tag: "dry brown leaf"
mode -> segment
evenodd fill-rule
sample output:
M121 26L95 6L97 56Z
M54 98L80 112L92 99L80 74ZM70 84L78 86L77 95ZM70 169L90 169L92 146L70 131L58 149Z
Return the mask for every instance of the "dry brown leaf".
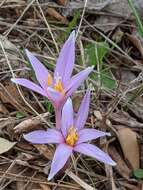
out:
M28 119L23 121L19 124L14 127L15 134L16 133L21 133L29 131L33 129L37 129L35 128L39 127L40 123L41 125L41 120L36 119L34 118L35 119L31 118L33 119Z
M41 190L50 190L52 189L48 186L50 185L43 184L39 184L41 188Z
M14 129L15 133L19 133L28 132L32 130L33 128L34 130L38 128L39 129L41 127L42 121L46 122L46 123L50 125L48 126L52 126L51 123L49 123L44 119L48 117L46 116L49 116L49 112L45 112L47 113L39 114L38 116L28 119L27 119L23 121L19 124L14 127Z
M0 94L0 98L3 103L7 103L10 104L18 110L18 111L23 112L27 115L28 114L24 111L26 110L30 112L31 112L31 110L29 111L28 107L27 109L26 106L22 106L24 105L22 100L17 89L15 85L11 83L8 83L8 84L4 86L1 83Z
M129 174L130 176L131 171L127 166L123 159L122 159L120 155L117 151L113 146L110 146L108 150L111 156L116 163L117 163L116 168L116 169L120 175L127 179L129 179Z
M4 115L9 114L9 111L7 109L4 105L5 104L0 103L0 113L4 114L6 114Z
M5 86L5 92L3 89L0 91L0 95L2 102L7 103L11 103L11 99L13 98L17 98L16 99L18 103L22 103L21 100L21 99L17 90L16 86L14 84L10 83L6 85Z
M52 160L54 153L54 149L48 145L34 144L34 147L38 149L37 150L41 153L40 154L44 155L47 159Z
M68 20L53 8L47 8L47 11L49 15L57 20L63 22L61 23L66 23L67 21Z
M137 36L129 34L127 34L128 39L132 42L137 49L138 49L142 56L143 58L143 41L140 40Z
M127 159L134 170L139 168L139 146L137 140L137 134L135 132L128 128L124 127L118 130L117 136L122 148L123 154L124 152L124 157Z
M140 128L138 127L143 127L143 123L139 123L136 119L130 116L127 112L119 111L110 115L110 120L117 124L121 124L131 127L135 127Z
M15 146L16 142L11 142L6 139L0 137L0 154L2 154L8 151Z
M24 150L31 151L32 151L33 147L32 144L25 142L20 141L17 143L17 147Z
M14 44L5 37L1 35L0 36L0 41L3 45L4 47L5 48L3 49L10 50L17 53L18 49ZM1 52L1 48L0 50Z

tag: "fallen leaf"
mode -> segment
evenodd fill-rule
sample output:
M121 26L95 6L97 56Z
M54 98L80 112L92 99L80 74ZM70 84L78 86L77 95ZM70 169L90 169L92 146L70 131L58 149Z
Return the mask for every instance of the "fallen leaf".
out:
M33 149L33 148L32 144L19 141L17 144L17 147L21 149L23 149L28 151L32 151Z
M0 113L4 114L6 114L4 115L9 114L9 111L7 109L4 105L5 104L0 103Z
M0 154L2 154L8 151L14 146L15 146L16 142L11 142L5 139L0 137Z
M41 125L41 121L37 119L33 118L35 119L31 118L33 119L27 119L23 121L19 124L14 127L15 134L16 133L20 133L18 134L29 131L33 129L37 129L37 126L39 128L40 123Z
M0 35L0 41L3 45L4 47L4 49L9 50L16 52L18 52L18 48L16 48L16 46L6 38L4 36ZM1 48L0 50L1 52Z
M117 163L116 168L116 169L120 175L126 179L129 179L129 176L131 172L131 169L129 169L125 162L119 153L115 148L116 147L111 146L110 145L108 149L109 153L115 162Z
M3 90L1 87L0 93L0 97L2 101L2 102L7 103L11 103L13 105L15 102L14 103L12 102L14 98L16 98L18 103L22 103L20 102L22 101L19 95L19 91L18 93L16 86L11 83L9 83L5 85Z
M52 160L54 153L54 149L48 145L41 144L43 145L39 144L34 144L34 146L40 153L40 154L44 155L47 159Z
M137 128L135 127L139 128L141 127L141 128L143 127L143 123L139 123L136 119L132 117L126 112L122 111L119 111L110 115L110 120L117 124L122 124L127 126L130 127Z
M52 189L48 186L50 185L43 184L39 184L41 188L41 190L50 190Z
M134 35L128 34L126 34L128 38L134 45L134 46L138 49L142 56L143 58L143 40L139 39L139 37Z
M29 108L26 107L21 97L20 96L18 91L15 85L11 83L6 84L4 87L1 83L0 94L0 98L3 103L10 104L19 111L21 112L25 112L25 110L29 111Z
M117 136L119 141L122 148L123 154L124 152L124 157L127 159L134 170L139 168L139 146L137 141L137 137L136 133L129 128L123 127L121 128L119 128L118 131Z
M26 119L14 127L14 131L15 133L19 133L19 134L24 132L28 132L34 129L34 130L38 128L39 129L41 127L42 121L46 122L48 124L45 119L48 115L49 117L49 113L47 112L42 114L41 114L35 117L28 119Z
M67 19L58 12L53 8L47 8L47 12L49 15L57 20L62 22L63 23L67 23Z

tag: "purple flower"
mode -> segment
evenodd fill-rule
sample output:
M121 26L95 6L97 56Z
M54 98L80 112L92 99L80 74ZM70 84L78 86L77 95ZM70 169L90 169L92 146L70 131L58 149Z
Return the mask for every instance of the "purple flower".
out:
M58 127L59 129L59 119L61 116L61 111L62 107L67 99L81 84L87 77L93 69L93 67L89 67L72 77L71 75L72 75L75 59L75 31L73 31L70 35L68 39L65 43L60 53L53 76L48 71L33 54L26 50L27 57L28 57L35 72L36 76L37 79L40 85L38 85L26 79L22 78L10 79L14 82L18 84L28 88L44 96L48 97L48 98L52 103L55 109L56 115L56 119Z
M95 129L83 129L84 126L88 115L90 97L90 93L88 90L81 104L78 112L75 118L74 117L72 102L70 98L68 98L68 99L63 107L62 114L62 125L60 129L59 130L53 129L48 129L47 131L41 130L34 131L24 135L24 138L28 141L32 143L42 144L53 143L58 144L57 148L56 150L52 161L50 173L48 179L49 180L54 177L57 172L61 169L62 169L65 164L73 152L78 152L92 157L100 161L113 166L117 164L110 158L108 154L105 153L97 147L91 144L88 144L87 141L90 141L106 135L110 136L110 133L103 132Z

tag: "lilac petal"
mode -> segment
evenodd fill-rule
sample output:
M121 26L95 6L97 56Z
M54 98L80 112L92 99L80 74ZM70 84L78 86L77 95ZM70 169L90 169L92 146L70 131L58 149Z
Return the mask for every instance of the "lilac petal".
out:
M110 133L103 132L95 129L83 129L79 131L78 134L79 137L77 143L75 144L78 144L89 141L95 139L99 138L100 137L107 136L105 135L110 136Z
M71 80L69 85L66 90L67 91L67 95L68 97L80 86L92 71L93 69L93 67L89 67L84 70L80 72L71 78Z
M48 96L51 101L56 102L60 101L62 99L63 95L59 92L50 87L48 87L47 90Z
M27 88L40 94L47 97L47 93L39 86L32 82L26 79L20 78L12 78L11 81L15 83L23 86Z
M78 145L77 144L74 148L74 151L76 151L80 153L84 154L88 156L90 156L100 161L110 165L115 166L116 164L107 153L104 152L97 147L91 144L83 143Z
M68 82L70 78L73 70L75 58L75 31L73 31L70 35L68 39L65 43L62 49L61 50L60 54L58 58L54 74L54 77L58 76L56 75L58 74L61 78L62 84L67 83L67 80Z
M73 107L71 98L68 98L66 102L63 107L62 114L62 125L61 129L64 136L65 138L67 134L69 128L73 126Z
M48 71L44 65L30 52L26 49L25 51L27 55L27 57L28 57L31 64L35 72L36 77L40 84L44 89L46 89L48 85Z
M89 110L90 98L90 92L88 89L82 101L78 112L77 115L75 122L75 126L76 126L78 130L83 128L86 122L88 115Z
M56 150L52 161L50 173L48 177L48 180L51 180L59 170L63 168L66 163L68 159L72 153L73 148L65 144L60 144L57 148Z
M37 130L29 133L25 135L23 135L24 139L31 143L36 144L41 144L56 143L63 143L64 141L64 139L61 133L61 132L58 131L54 129L48 129L47 131L41 130Z

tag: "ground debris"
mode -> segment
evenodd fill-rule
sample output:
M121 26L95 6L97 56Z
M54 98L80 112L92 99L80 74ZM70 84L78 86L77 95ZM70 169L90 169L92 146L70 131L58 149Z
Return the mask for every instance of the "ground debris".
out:
M136 128L141 128L143 127L143 123L138 122L135 118L131 117L127 112L121 111L119 111L110 115L110 119L113 123L126 125L126 126L134 128L138 127Z
M118 134L117 136L121 146L122 150L124 154L125 159L128 161L131 166L133 170L138 169L140 164L139 163L139 145L137 141L137 135L132 129L122 126L122 127L118 129Z
M143 41L138 31L138 26L130 8L127 0L54 0L39 0L33 1L4 0L0 2L0 42L3 49L0 46L0 190L11 190L79 190L83 189L90 190L96 189L101 190L140 190L142 187L142 179L137 179L134 175L134 170L143 167L143 89L142 85L143 79ZM47 98L20 86L18 87L9 80L14 76L20 78L25 78L39 84L26 56L25 49L28 49L36 55L47 68L52 73L58 56L58 49L63 46L63 43L73 29L77 30L76 49L76 57L74 73L90 66L94 66L94 70L85 83L73 94L72 98L74 106L74 111L77 112L81 101L86 89L91 87L91 96L90 109L86 125L89 128L110 132L111 136L103 137L92 142L99 145L103 151L107 152L117 164L114 168L103 164L92 158L77 154L72 157L70 164L65 166L67 172L61 171L55 178L50 181L47 180L56 145L49 145L33 144L28 142L23 138L23 134L40 129L45 130L55 127L55 119L53 110ZM142 16L142 0L134 0L135 4Z

